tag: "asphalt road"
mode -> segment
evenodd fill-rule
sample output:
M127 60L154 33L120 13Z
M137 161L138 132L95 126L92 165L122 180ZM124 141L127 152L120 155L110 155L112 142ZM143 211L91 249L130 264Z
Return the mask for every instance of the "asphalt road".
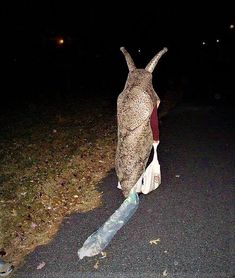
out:
M27 257L24 265L13 273L10 277L21 278L103 277L172 277L189 278L193 277L208 278L235 277L234 256L234 211L235 159L235 112L226 107L206 106L198 107L186 105L181 105L166 118L160 128L159 160L161 165L162 183L158 189L147 195L141 195L139 208L133 217L129 221L115 236L106 249L107 257L103 258L99 255L79 261L77 252L89 235L101 226L112 213L119 207L123 200L121 193L116 187L117 181L114 169L110 173L100 186L100 190L104 192L103 197L103 206L88 213L80 214L74 214L64 220L59 231L53 240L47 245L38 247L34 252ZM36 269L42 261L46 264L42 269ZM159 239L154 245L149 242L155 239Z

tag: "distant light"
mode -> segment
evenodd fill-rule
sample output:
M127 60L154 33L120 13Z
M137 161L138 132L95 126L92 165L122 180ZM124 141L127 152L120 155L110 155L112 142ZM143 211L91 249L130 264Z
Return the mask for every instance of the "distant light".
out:
M55 40L55 44L58 46L62 46L64 43L65 42L63 38L61 37L56 37Z
M64 40L63 39L59 39L58 42L61 46L64 42Z
M206 45L206 42L204 41L203 40L202 45Z
M218 39L216 39L216 42L219 43L221 41Z
M228 27L231 29L234 29L234 24L232 24Z
M139 48L138 50L139 54L141 51Z

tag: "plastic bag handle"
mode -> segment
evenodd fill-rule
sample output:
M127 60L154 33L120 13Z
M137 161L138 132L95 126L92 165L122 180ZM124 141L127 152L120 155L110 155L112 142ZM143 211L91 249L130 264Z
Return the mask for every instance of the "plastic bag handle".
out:
M159 144L159 141L153 143L154 153L153 160L158 160L157 153L157 148Z

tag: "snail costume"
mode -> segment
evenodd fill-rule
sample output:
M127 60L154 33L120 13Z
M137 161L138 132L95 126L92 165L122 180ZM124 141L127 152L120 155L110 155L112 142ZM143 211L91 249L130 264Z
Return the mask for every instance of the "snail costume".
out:
M124 47L120 47L125 57L129 71L126 83L124 89L119 95L117 101L118 140L117 145L115 161L115 168L118 179L118 187L122 190L125 197L132 191L146 194L158 187L161 181L160 166L157 157L157 147L159 143L159 137L157 113L157 109L160 103L160 100L152 85L152 73L162 55L167 52L167 48L165 48L155 55L148 64L145 69L137 69L130 55ZM147 166L152 148L154 152L153 161Z

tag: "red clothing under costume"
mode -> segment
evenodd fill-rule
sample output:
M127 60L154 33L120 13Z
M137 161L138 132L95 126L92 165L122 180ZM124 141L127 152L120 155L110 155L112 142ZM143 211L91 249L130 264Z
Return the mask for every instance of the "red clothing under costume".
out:
M155 141L159 141L159 132L158 121L157 106L155 106L151 115L150 122L153 135L153 140Z

